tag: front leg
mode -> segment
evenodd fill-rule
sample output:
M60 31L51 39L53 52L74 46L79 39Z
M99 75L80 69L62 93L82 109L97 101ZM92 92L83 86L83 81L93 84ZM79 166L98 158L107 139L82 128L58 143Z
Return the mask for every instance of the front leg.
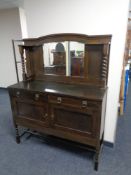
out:
M99 152L96 152L95 155L94 166L94 170L98 171L96 170L98 170L99 160Z
M19 144L20 142L20 138L19 134L18 125L15 124L16 136L16 143Z

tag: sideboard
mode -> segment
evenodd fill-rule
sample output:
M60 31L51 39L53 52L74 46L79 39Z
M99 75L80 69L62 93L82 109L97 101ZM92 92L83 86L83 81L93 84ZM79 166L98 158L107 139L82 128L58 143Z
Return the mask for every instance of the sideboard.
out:
M69 34L66 33L62 34L57 34L49 35L37 38L33 38L23 39L23 44L19 45L19 50L21 57L22 63L23 81L8 87L10 98L14 124L16 131L16 142L20 144L19 126L41 133L72 141L77 144L79 143L90 149L90 148L95 152L94 167L96 171L98 169L99 157L103 143L105 116L106 109L107 87L109 59L111 35L107 35L89 36L81 34Z

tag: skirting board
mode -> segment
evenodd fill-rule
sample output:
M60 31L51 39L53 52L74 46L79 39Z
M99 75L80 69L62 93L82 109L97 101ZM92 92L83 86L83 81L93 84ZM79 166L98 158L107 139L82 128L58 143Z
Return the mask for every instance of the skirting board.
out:
M106 146L111 147L109 148L114 148L114 143L106 141L105 141L102 143Z
M4 87L0 87L0 90L6 90L8 88Z

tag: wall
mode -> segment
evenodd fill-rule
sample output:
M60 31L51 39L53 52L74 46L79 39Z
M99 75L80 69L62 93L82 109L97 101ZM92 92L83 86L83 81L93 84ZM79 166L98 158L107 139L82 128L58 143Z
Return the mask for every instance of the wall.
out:
M0 10L0 87L6 87L9 85L17 82L15 68L13 53L12 44L12 39L21 39L21 30L20 25L19 10L16 8L11 8L13 9L8 9Z
M58 0L26 0L24 5L26 13L27 19L27 26L29 37L37 37L43 35L54 33L81 33L91 35L108 34L112 34L111 50L110 59L109 75L108 84L109 90L108 88L107 106L105 126L105 134L104 138L106 141L115 142L115 133L117 121L117 115L119 94L123 55L124 51L125 39L127 26L128 12L129 0L120 0L122 1L116 0L91 0L93 1L87 0L62 0L64 1Z
M22 38L27 38L28 36L27 26L26 19L25 10L21 7L19 7L20 23L21 25Z

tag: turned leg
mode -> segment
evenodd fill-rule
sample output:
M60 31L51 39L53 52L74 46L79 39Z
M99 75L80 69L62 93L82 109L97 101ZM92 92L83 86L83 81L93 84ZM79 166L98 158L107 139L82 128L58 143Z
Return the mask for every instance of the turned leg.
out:
M98 170L99 160L99 152L96 152L95 155L94 166L94 170L98 171L96 170Z
M100 142L100 145L96 148L95 152L94 161L94 170L96 170L97 172L98 169L100 156L103 148L103 140L104 134L103 132L102 138Z
M20 139L18 127L19 126L15 125L16 133L16 143L19 144L20 143Z

